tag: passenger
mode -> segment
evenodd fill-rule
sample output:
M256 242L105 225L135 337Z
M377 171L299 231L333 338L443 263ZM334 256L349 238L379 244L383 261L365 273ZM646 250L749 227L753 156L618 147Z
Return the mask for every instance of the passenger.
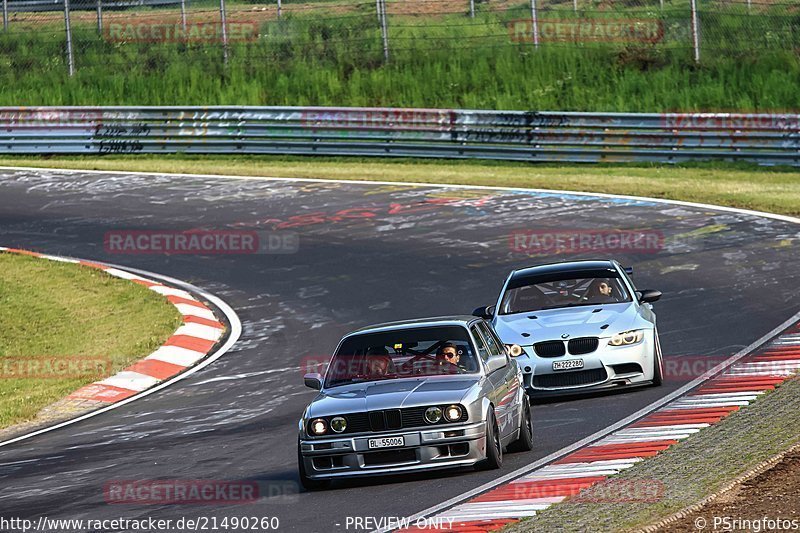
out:
M367 365L368 374L372 377L383 377L393 372L393 367L391 358L388 353L388 350L384 347L372 347L367 352Z

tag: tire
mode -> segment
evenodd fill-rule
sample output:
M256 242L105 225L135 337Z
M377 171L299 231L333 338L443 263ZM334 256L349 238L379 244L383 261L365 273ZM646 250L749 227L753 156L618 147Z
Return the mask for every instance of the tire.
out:
M654 371L652 383L654 387L662 386L663 382L663 359L660 344L660 342L657 330L655 330L654 332L655 346Z
M520 452L531 451L533 448L533 430L531 418L530 403L525 393L522 418L523 418L520 428L520 433L519 438L510 444L507 448L509 452Z
M488 470L499 469L502 465L503 457L502 446L499 428L493 410L491 410L487 418L486 429L486 458L476 465L479 470Z
M308 491L315 491L327 489L330 485L330 480L317 480L311 479L307 476L304 463L300 449L300 445L298 441L298 471L301 485Z

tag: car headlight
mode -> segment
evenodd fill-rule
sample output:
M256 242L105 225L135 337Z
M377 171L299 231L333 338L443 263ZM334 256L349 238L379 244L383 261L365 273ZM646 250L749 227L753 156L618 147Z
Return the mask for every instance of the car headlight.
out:
M343 417L336 417L331 420L330 425L332 430L337 433L341 433L345 430L347 426L347 420Z
M524 352L521 346L517 344L508 344L510 345L506 345L508 349L509 355L512 357L518 357L524 353Z
M315 435L324 435L327 431L327 422L323 419L314 419L311 424L311 432Z
M447 420L452 422L460 419L462 415L462 410L460 406L456 405L450 405L445 410L445 417Z
M429 407L425 412L424 416L426 421L432 424L436 423L440 421L442 417L442 410L438 407Z
M644 330L630 330L613 335L607 345L614 346L622 346L635 344L642 341L644 334Z

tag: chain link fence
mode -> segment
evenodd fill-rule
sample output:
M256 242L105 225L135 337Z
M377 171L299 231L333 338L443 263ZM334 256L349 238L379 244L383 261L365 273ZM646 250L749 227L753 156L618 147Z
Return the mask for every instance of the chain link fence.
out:
M800 2L781 0L273 0L2 0L3 25L0 37L1 70L73 73L90 68L123 73L128 65L147 66L166 72L180 65L197 65L197 76L224 76L226 64L233 59L258 69L302 59L312 66L315 61L340 61L356 70L362 65L379 65L400 57L477 49L513 50L520 54L531 54L544 47L613 48L629 61L658 64L678 54L702 62L705 56L766 50L800 52Z

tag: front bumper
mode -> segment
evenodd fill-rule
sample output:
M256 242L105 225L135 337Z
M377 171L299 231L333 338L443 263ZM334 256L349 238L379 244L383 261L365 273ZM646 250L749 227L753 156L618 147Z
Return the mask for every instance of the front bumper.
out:
M651 384L654 377L655 346L653 330L646 331L642 342L629 346L612 347L607 345L607 340L602 339L598 348L593 353L578 355L567 355L551 358L537 356L532 346L523 346L525 353L516 359L523 372L523 383L530 396L537 397L565 394L579 394L631 386L639 386ZM585 366L579 370L553 370L552 362L582 358Z
M356 476L381 475L404 472L470 466L485 458L486 440L484 422L480 422L432 429L395 431L328 438L300 439L300 458L304 463L306 475L312 479L332 479ZM402 447L370 450L367 442L371 439L403 436L406 444Z

